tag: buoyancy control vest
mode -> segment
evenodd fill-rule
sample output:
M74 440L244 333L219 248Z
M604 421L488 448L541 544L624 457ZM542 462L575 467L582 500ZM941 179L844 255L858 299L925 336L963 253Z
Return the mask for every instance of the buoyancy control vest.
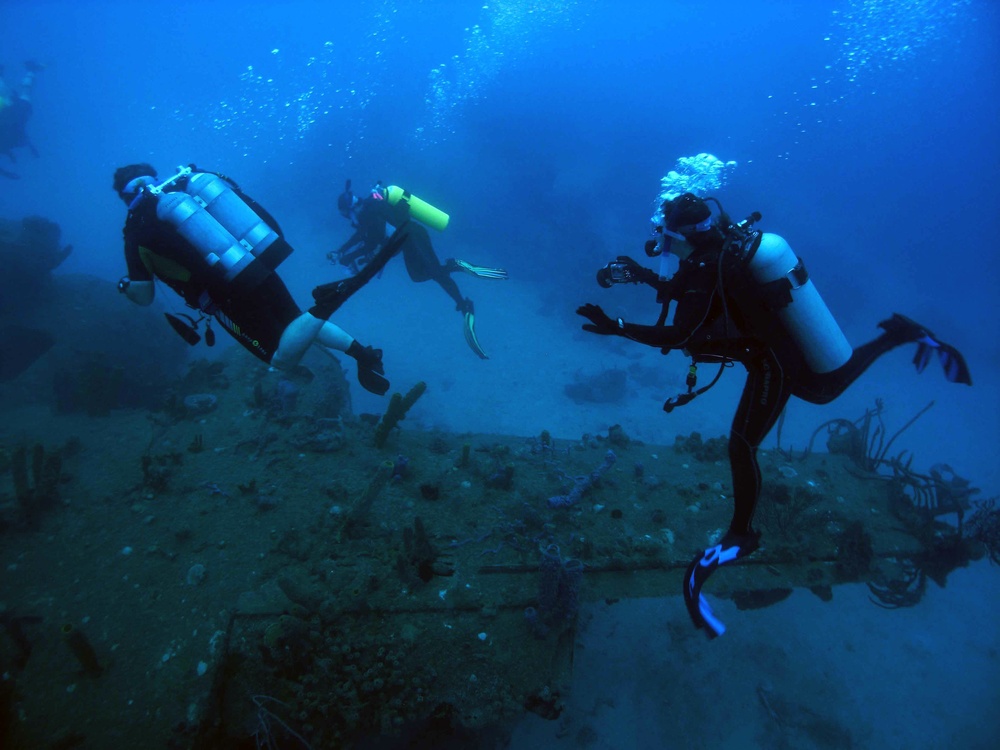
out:
M209 269L210 274L232 294L241 295L253 290L292 252L292 248L241 196L230 182L215 173L198 171L188 167L181 167L177 174L159 185L146 187L144 191L155 198L157 218L174 226L178 232L199 254Z
M723 252L734 253L746 270L755 287L751 293L767 313L776 316L784 331L802 353L810 370L818 374L829 372L845 364L852 354L852 348L809 276L804 264L783 238L775 234L761 232L737 225L732 228L727 236Z

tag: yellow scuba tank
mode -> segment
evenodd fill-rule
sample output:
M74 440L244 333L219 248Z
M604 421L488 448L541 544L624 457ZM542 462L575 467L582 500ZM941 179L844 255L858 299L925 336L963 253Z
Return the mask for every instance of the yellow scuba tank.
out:
M789 335L804 355L810 369L818 374L832 371L845 364L852 354L852 348L811 280L801 261L782 237L769 233L763 233L759 245L749 261L748 268L753 279L759 284L766 284L784 278L790 283L791 302L775 312Z
M225 180L214 174L200 172L196 173L186 167L163 184L146 189L157 198L156 217L171 224L199 253L221 282L236 294L247 292L259 285L292 250L286 242L277 242L278 234L241 199ZM163 191L184 177L188 178L174 192Z
M451 217L446 213L399 187L392 185L385 189L386 200L391 205L395 205L402 200L408 204L411 216L418 221L439 231L445 230Z

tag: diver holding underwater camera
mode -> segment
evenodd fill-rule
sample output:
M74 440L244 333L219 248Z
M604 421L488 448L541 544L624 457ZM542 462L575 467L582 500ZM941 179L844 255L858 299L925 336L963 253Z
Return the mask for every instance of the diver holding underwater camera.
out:
M717 568L751 554L758 548L760 535L752 527L762 482L756 453L792 395L814 404L826 404L841 394L879 357L902 344L917 343L914 365L921 373L936 351L948 381L971 385L971 376L962 354L910 319L896 313L877 325L883 332L871 341L853 349L814 286L803 263L782 237L753 228L762 216L757 212L734 224L717 200L686 192L664 201L657 212L653 238L646 243L646 254L651 257L673 255L680 259L679 270L668 279L624 255L597 271L597 281L604 288L623 283L647 284L655 289L662 308L655 325L640 325L609 317L598 305L584 304L576 312L588 320L582 329L596 334L621 336L668 352L677 348L692 358L685 392L663 404L668 413L713 387L726 367L738 361L747 369L747 379L731 427L728 451L733 482L734 512L730 527L719 543L696 554L683 579L684 600L693 624L714 638L726 631L700 590ZM709 384L697 389L696 366L702 363L717 363L720 369ZM672 323L667 323L672 302L676 302Z

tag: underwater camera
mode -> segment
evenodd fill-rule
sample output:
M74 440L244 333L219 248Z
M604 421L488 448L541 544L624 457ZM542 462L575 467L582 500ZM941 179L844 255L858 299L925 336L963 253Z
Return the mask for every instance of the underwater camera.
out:
M597 281L600 286L604 288L610 288L613 284L630 283L639 283L640 281L636 273L637 268L634 264L617 260L608 263L606 266L598 270L597 275Z

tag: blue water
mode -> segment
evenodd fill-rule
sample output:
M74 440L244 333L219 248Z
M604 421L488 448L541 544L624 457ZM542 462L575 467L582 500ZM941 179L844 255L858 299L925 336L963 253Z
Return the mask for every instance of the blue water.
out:
M617 253L640 254L661 178L680 157L706 152L739 163L718 195L734 217L761 210L765 229L784 235L801 256L851 342L860 344L890 310L908 313L966 352L978 386L973 392L943 388L936 372L916 379L899 353L854 388L860 404L891 379L900 419L935 398L938 425L928 425L928 440L950 425L962 438L963 452L940 457L996 487L994 447L1000 437L998 401L993 385L1000 364L994 219L998 204L998 11L985 1L817 2L712 3L711 12L691 3L503 2L357 2L335 11L326 3L240 4L176 2L159 5L39 1L3 4L3 62L15 82L23 59L34 58L48 66L38 78L30 133L42 156L19 155L20 181L0 181L3 214L43 213L58 221L77 250L62 268L116 279L124 272L119 252L122 209L110 189L111 172L122 164L149 160L163 172L187 162L229 173L279 217L298 251L282 274L297 293L331 270L321 256L347 235L333 203L346 177L363 186L378 179L403 185L447 210L455 218L438 251L507 267L513 278L551 302L566 321L579 301L615 302L633 320L653 317L653 302L638 291L603 293L592 282L595 269Z
M88 272L114 281L125 272L120 248L123 207L111 190L111 174L119 165L148 160L163 172L190 162L231 175L278 217L297 251L281 270L298 297L334 273L322 255L347 235L334 203L345 179L394 182L446 209L454 218L438 250L506 267L519 291L547 312L490 329L490 310L504 306L494 287L478 303L483 335L499 356L472 375L455 319L447 318L456 381L477 377L480 387L504 388L503 356L537 361L527 377L554 378L544 362L570 340L575 305L590 300L650 322L657 312L651 296L635 289L604 292L593 281L594 271L617 253L640 254L661 179L680 157L706 152L738 163L717 195L734 217L761 210L764 229L784 235L808 264L812 276L852 344L872 337L875 323L894 310L916 318L966 353L976 383L972 389L946 384L934 365L919 377L898 351L879 363L846 395L837 416L857 416L877 396L887 396L896 427L932 399L937 405L909 434L908 447L928 463L945 461L993 497L1000 482L1000 353L996 222L1000 214L1000 76L1000 6L988 0L759 2L429 1L144 3L6 0L0 8L3 65L12 82L28 57L42 62L29 131L41 155L18 154L19 181L0 180L0 216L40 214L58 221L75 251L59 272ZM450 367L450 361L420 362L420 347L392 351L393 303L379 300L376 284L360 313L344 313L373 342L383 335L398 372ZM794 404L788 419L802 429L834 414ZM439 421L456 429L482 429L457 405ZM706 416L724 425L735 403L726 393ZM438 292L401 285L436 309L445 304ZM602 342L592 341L595 361L615 364ZM986 569L982 579L996 593L995 572ZM663 364L683 374L680 357Z

